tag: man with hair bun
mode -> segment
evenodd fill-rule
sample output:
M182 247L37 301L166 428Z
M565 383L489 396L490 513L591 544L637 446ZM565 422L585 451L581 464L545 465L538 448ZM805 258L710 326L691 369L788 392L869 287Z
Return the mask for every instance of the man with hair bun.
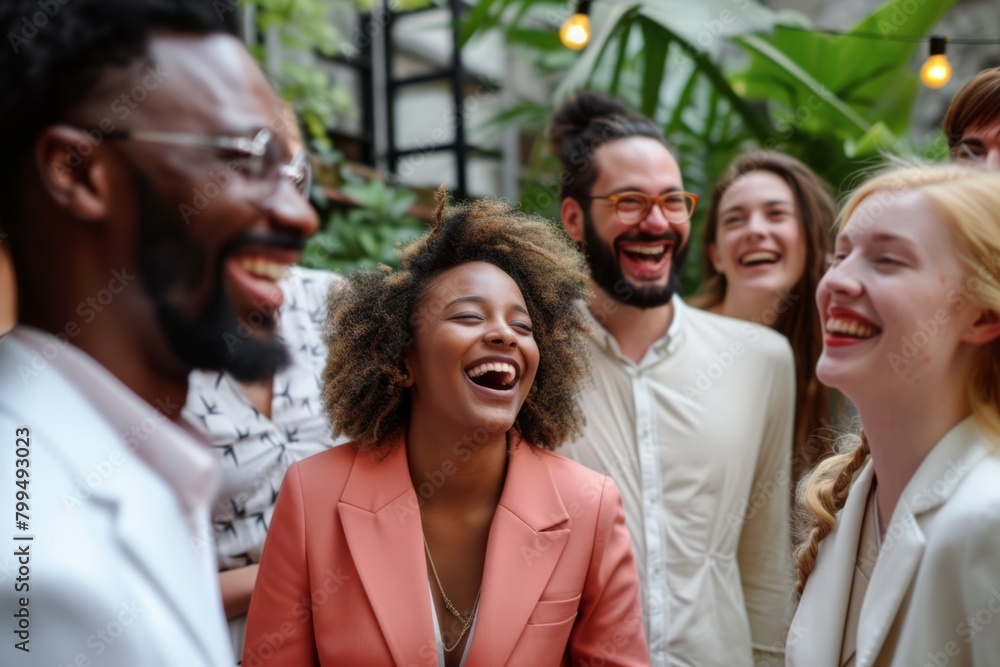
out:
M646 633L654 665L717 667L781 664L792 598L789 534L790 465L795 389L792 351L786 339L762 325L734 320L688 307L676 294L697 196L684 192L680 170L657 127L648 119L629 112L619 101L593 93L579 93L565 102L551 118L551 143L562 163L561 216L565 229L585 253L590 271L587 313L594 333L589 339L596 383L583 399L587 423L583 436L565 448L565 454L613 478L621 490L640 575Z

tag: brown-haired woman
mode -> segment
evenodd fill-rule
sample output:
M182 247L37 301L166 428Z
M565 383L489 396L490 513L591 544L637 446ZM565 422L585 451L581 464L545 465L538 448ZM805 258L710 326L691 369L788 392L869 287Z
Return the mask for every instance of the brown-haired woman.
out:
M778 152L753 151L737 156L714 186L710 207L703 228L703 257L705 282L693 304L716 313L769 326L786 336L792 345L796 363L795 450L793 456L793 480L797 480L828 451L822 440L812 436L832 418L831 393L817 382L814 368L822 348L819 317L812 299L825 267L831 246L835 206L826 186L808 167L794 158Z
M844 206L833 264L820 283L816 300L824 319L824 347L816 371L822 382L843 392L857 408L863 433L845 437L841 454L822 461L803 484L803 501L812 517L808 538L797 554L801 600L789 633L786 656L789 667L909 667L932 664L965 667L996 665L1000 652L1000 596L996 588L1000 557L1000 217L1000 173L952 165L895 169L866 182Z
M445 211L442 198L434 231L403 250L399 272L357 274L332 299L324 398L333 423L355 441L291 466L282 486L252 597L243 665L307 665L562 665L596 661L608 665L649 665L642 626L637 574L620 498L613 481L549 451L577 432L583 421L576 394L588 370L584 318L578 307L584 288L582 258L549 222L516 213L500 202L478 201Z

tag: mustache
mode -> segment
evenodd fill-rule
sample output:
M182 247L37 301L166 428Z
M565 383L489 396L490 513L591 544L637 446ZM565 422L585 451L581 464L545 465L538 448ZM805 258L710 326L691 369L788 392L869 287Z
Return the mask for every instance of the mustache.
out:
M256 232L249 232L238 236L225 245L220 251L220 257L225 257L247 246L267 246L298 251L302 251L306 247L307 239L302 237L280 234Z
M626 232L615 239L614 244L617 249L621 244L626 243L659 242L667 241L673 243L675 255L680 246L682 241L681 236L675 232L669 231L659 234L652 234L636 230L631 232Z

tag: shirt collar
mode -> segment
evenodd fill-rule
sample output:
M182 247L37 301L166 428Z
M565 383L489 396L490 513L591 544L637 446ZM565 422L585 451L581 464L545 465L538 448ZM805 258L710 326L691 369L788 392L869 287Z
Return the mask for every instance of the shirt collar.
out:
M686 320L688 307L678 295L674 294L670 301L674 310L672 321L665 334L651 345L639 364L635 364L621 353L617 340L605 328L590 310L585 302L581 302L581 308L591 325L592 337L599 347L615 355L623 361L633 365L646 366L661 360L675 352L680 342L682 333Z
M50 367L61 373L111 426L120 434L124 445L133 451L171 486L184 509L190 513L204 512L213 500L217 488L219 471L216 456L209 446L192 437L191 433L177 425L133 392L115 376L80 349L60 338L25 325L18 325L11 334L18 341L44 356ZM182 396L162 398L164 409L173 409L179 417L184 401ZM53 345L58 352L52 355Z

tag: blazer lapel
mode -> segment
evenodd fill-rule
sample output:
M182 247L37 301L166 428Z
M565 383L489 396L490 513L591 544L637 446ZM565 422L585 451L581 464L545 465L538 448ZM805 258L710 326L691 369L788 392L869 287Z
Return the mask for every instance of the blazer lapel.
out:
M499 504L490 529L482 587L479 615L469 654L469 664L505 665L548 583L570 535L568 524L569 516L549 472L545 457L526 443L520 443L510 455L506 480Z
M419 504L409 476L404 441L399 437L387 458L377 462L372 453L361 452L356 459L338 506L341 521L352 558L385 640L396 664L410 664L428 651L437 652L430 601Z
M899 502L889 525L862 605L858 626L856 667L868 667L874 663L882 647L920 563L925 545L924 536L917 521L905 503Z
M850 595L850 583L853 579L856 559L866 502L874 476L874 470L870 460L859 474L840 514L837 527L823 542L814 568L808 580L787 637L789 665L795 667L839 667L841 651ZM803 653L809 656L808 663L802 660ZM801 645L803 649L797 650L795 645Z
M858 633L857 667L870 667L876 660L918 570L925 546L925 537L917 517L936 508L946 501L967 473L988 453L989 449L973 417L969 417L950 430L931 450L907 484L893 512L861 611Z

